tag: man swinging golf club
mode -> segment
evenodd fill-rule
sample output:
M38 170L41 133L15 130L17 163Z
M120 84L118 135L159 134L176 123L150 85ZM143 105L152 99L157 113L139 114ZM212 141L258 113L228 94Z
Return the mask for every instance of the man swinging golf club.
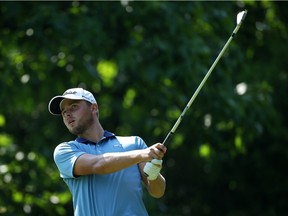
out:
M237 25L231 35L207 73L163 142L147 147L144 141L139 137L119 137L103 129L99 121L99 111L98 106L94 97L90 92L80 88L68 89L63 95L52 98L48 106L50 113L57 115L62 115L64 123L70 132L78 136L76 140L59 144L54 151L54 159L62 177L68 186L73 196L74 213L78 216L92 216L99 215L103 216L122 215L137 216L148 215L142 200L142 193L141 180L145 184L150 195L154 197L160 197L164 195L166 185L164 177L160 173L162 166L162 159L166 152L166 145L178 127L186 112L190 107L208 78L221 57L238 31L248 11L243 11L237 14Z
M114 134L103 129L99 121L99 109L96 101L92 93L81 88L74 88L66 90L63 95L56 96L51 99L48 106L50 113L54 115L62 115L63 121L69 131L78 137L75 140L59 144L55 149L54 154L54 159L57 166L63 179L72 193L74 212L74 216L93 216L97 215L106 216L120 216L124 215L135 216L147 216L148 214L142 199L142 182L145 186L152 197L159 198L163 196L166 186L165 179L160 173L162 166L162 159L166 151L166 147L163 144L157 143L149 147L145 143L140 137L136 136L121 137Z

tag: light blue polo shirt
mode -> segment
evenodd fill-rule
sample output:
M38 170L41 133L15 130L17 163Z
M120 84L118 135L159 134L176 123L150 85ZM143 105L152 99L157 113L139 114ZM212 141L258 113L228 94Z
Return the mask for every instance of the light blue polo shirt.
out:
M122 152L147 148L147 146L141 138L136 136L124 137L117 136L105 130L104 137L96 144L82 138L78 138L74 141L66 142L60 144L55 148L54 155L55 162L60 172L60 175L68 186L73 196L74 216L147 216L148 214L144 205L142 197L143 193L142 188L141 175L137 164L111 174L96 174L77 177L73 176L73 167L77 158L81 155L86 153L98 155L110 152Z

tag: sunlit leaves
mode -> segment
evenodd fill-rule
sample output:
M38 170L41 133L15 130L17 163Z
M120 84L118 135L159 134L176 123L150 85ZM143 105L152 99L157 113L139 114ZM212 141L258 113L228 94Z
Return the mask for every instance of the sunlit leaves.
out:
M123 103L123 107L126 108L128 108L132 106L134 101L134 99L137 93L136 93L135 89L130 89L132 88L128 89L124 97Z
M0 127L4 126L6 122L5 117L4 116L0 114Z
M167 113L167 117L170 119L176 119L180 116L181 112L181 110L176 107L171 107L173 108L168 109Z
M184 138L183 134L179 133L174 134L171 138L170 145L169 143L169 148L174 149L180 148L183 145L189 145L192 143L183 143L184 139ZM167 131L166 133L168 133Z
M10 50L9 49L8 53L7 53L13 63L16 65L23 63L24 59L24 57L20 52L18 49L15 48Z
M0 147L3 146L7 146L11 144L12 142L12 137L9 135L0 133ZM1 150L0 153L1 155Z
M19 191L13 191L12 195L14 203L15 202L22 202L23 200L23 194Z
M117 75L118 71L117 66L114 62L110 61L103 61L105 60L101 61L97 64L97 69L99 74L103 81L105 85L109 86L113 85L114 80Z
M236 135L235 137L235 141L234 141L236 149L240 152L243 153L245 153L245 146L243 142L242 137L241 135Z
M208 158L209 158L209 157L211 153L211 149L209 144L207 143L200 145L199 149L199 153L201 157Z

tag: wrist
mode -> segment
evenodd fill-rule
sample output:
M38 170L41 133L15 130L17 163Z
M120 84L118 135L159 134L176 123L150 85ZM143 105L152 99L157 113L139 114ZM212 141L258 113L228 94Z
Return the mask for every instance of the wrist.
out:
M150 178L152 177L149 178L148 176L147 179L149 182L154 182L158 179L159 175L159 172L156 177Z

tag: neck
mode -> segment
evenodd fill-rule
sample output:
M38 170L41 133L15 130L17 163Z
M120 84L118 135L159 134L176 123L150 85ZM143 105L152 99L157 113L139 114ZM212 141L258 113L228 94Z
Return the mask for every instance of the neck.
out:
M104 134L104 130L98 121L96 122L98 123L94 124L82 134L78 134L78 137L84 138L95 143L97 143L102 138Z

